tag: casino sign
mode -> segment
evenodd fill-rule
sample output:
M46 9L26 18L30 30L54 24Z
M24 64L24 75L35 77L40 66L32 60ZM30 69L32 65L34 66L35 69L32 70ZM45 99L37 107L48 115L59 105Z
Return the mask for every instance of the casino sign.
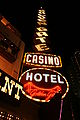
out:
M56 55L49 54L43 53L35 53L27 52L26 54L25 52L23 63L25 66L30 66L35 67L33 66L39 67L43 67L52 68L55 67L53 68L58 68L62 67L61 57Z
M49 102L53 96L57 93L61 93L62 97L61 96L62 100L66 95L69 89L69 85L65 77L63 76L58 72L54 70L42 68L32 68L34 69L30 69L26 71L20 76L19 81L20 82L23 84L23 88L22 93L27 97L33 100L41 102Z

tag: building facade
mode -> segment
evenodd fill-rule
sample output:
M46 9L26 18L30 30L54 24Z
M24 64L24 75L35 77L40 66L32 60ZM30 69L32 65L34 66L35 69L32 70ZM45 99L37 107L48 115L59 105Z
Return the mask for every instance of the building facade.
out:
M38 120L38 115L37 113L38 109L38 105L29 100L23 95L22 96L21 89L22 91L22 86L19 82L19 77L22 71L22 67L23 59L25 48L25 44L21 39L21 35L17 29L8 21L7 20L4 16L0 16L0 119L3 120L3 119L8 120L30 120L35 119L33 120Z
M21 39L20 34L16 28L15 28L2 16L0 16L0 69L2 70L17 80L18 80L19 75L20 71L21 64L24 52L25 44Z

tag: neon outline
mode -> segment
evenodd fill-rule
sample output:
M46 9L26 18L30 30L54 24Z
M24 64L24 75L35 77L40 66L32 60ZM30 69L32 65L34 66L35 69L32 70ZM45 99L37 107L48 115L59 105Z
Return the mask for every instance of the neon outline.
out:
M65 80L67 87L67 88L64 94L65 95L62 95L61 99L63 99L66 95L69 90L69 85L65 77L60 73L54 70L49 69L45 68L34 68L30 69L22 73L19 79L19 83L22 77L25 73L30 71L31 70L35 70L39 69L48 70L56 73L60 75L61 76L63 76L61 77ZM41 100L39 99L33 98L30 96L26 94L24 90L22 90L22 93L27 97L30 99L40 102L46 102L45 100ZM48 102L50 101L50 100L46 101Z
M54 55L50 54L40 53L34 53L28 52L26 53L25 52L23 63L25 65L29 65L39 67L40 66L41 67L54 68L61 68L62 66L61 57L59 56ZM49 56L48 55L55 57L58 57L60 61L60 65L58 66L54 65L56 66L46 65L42 64L44 65L39 64L41 65L32 63L26 63L26 54L31 54L34 55L34 54L37 55L42 55L40 54L45 55Z

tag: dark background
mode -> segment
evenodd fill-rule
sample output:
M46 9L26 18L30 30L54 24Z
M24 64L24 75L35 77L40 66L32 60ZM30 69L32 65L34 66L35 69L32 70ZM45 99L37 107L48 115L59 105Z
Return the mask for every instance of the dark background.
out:
M29 1L21 0L23 1L17 0L12 1L10 0L1 0L0 3L0 14L1 14L15 27L20 31L22 40L25 42L26 46L25 51L32 51L34 32L35 31L38 12L38 11L42 5L44 10L46 10L46 15L48 31L49 38L51 43L50 46L52 50L52 53L55 54L60 55L62 60L63 70L66 74L66 68L69 64L70 58L74 52L75 50L79 50L80 48L80 42L79 44L80 38L79 32L80 30L80 25L79 20L80 22L79 13L79 3L75 2L66 2L46 0L27 0Z
M75 2L66 2L46 0L27 0L29 1L21 0L23 1L17 0L12 1L10 0L1 0L0 3L0 13L15 27L20 31L22 35L22 39L26 44L26 48L30 49L32 46L33 36L36 22L37 14L37 13L42 5L44 10L45 8L46 12L48 26L49 38L51 42L51 46L54 54L57 54L62 56L62 60L63 59L66 61L68 61L69 58L72 53L75 49L79 49L79 41L80 37L79 33L80 29L79 20L79 3Z
M51 47L53 52L53 54L57 54L61 56L63 65L64 72L65 70L69 63L71 55L73 54L75 50L79 49L80 51L80 23L79 12L80 10L79 3L74 1L74 2L67 1L61 2L62 1L44 0L13 0L15 1L9 0L0 0L0 14L1 14L15 27L20 31L22 39L25 42L26 46L26 53L28 49L29 50L32 51L33 40L34 32L36 23L37 13L41 6L46 10L46 15L47 19L48 27L49 38L51 43ZM64 109L68 109L65 107L64 108L63 110L65 111ZM65 74L64 76L66 77ZM68 115L67 116L68 118Z

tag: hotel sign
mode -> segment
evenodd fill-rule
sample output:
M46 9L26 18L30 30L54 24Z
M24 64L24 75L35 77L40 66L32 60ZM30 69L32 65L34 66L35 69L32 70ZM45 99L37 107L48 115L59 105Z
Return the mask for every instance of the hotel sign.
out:
M48 53L52 50L51 49L49 46L49 42L48 31L46 25L47 25L46 21L46 17L45 10L41 9L38 14L37 25L35 32L33 41L34 45L33 47L35 52L36 53L29 52L25 53L24 57L23 64L26 68L32 67L33 68L26 71L20 76L19 81L20 82L21 82L23 86L22 93L27 97L35 101L44 102L48 102L54 97L56 93L60 93L61 95L62 100L66 95L69 90L69 85L65 77L60 73L54 70L50 70L53 69L61 68L62 64L61 57L53 54L46 54Z
M54 55L50 54L42 53L35 53L27 52L29 53L25 53L23 63L24 65L29 66L43 67L51 68L55 67L56 68L62 67L61 57L59 56Z
M60 92L62 96L62 100L65 97L69 89L69 86L67 81L65 77L63 76L58 72L57 71L43 68L32 68L34 69L30 69L26 71L20 76L19 81L20 82L23 84L23 88L22 93L29 98L36 101L43 102L49 102L50 100L55 94Z
M49 46L48 45L49 41L50 42L48 39L48 31L46 27L47 25L46 17L45 10L39 10L39 12L37 22L37 27L34 37L33 41L35 45L34 44L34 49L37 53L37 51L40 52L50 52L51 50Z

